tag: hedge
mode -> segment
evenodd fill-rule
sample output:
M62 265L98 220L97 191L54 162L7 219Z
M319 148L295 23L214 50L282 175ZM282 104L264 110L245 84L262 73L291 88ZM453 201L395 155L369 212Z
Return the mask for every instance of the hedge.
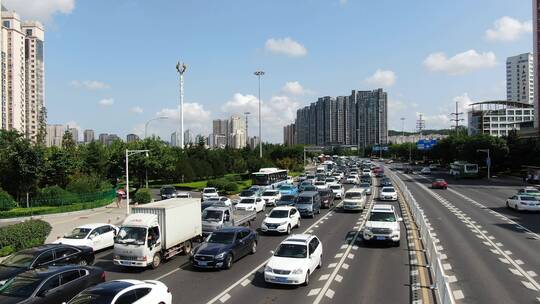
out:
M27 221L0 228L0 256L6 256L14 252L43 244L51 230L50 224L41 220L29 220Z
M149 189L145 188L139 188L135 194L134 201L138 203L143 204L150 203L152 199L152 195Z
M31 216L47 214L70 212L102 207L112 203L112 201L115 195L111 195L111 196L97 200L84 203L78 203L70 204L59 206L39 206L27 208L23 207L18 208L14 208L8 211L0 211L0 218L10 218Z
M0 188L0 211L7 211L11 209L16 207L16 203L9 193Z

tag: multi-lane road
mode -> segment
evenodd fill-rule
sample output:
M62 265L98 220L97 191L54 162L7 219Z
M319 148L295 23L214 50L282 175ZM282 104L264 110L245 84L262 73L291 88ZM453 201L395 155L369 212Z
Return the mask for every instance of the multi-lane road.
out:
M535 213L522 213L507 209L504 201L520 188L519 184L490 183L485 181L454 181L443 174L436 177L445 177L450 184L448 190L435 190L430 188L431 182L436 176L425 176L417 174L406 174L398 173L399 178L403 179L414 197L423 209L436 233L444 260L443 267L449 276L454 296L458 303L540 303L540 297L540 227L540 215Z
M260 235L257 253L246 257L236 262L230 270L222 271L197 270L190 266L186 256L178 256L154 270L146 269L124 269L112 264L112 251L99 252L95 264L107 270L107 280L124 278L145 279L157 279L163 282L170 288L175 303L239 303L247 301L251 303L405 303L412 302L411 271L409 248L406 229L403 224L400 247L365 245L359 232L364 224L367 212L359 213L345 213L337 206L330 209L325 209L314 219L302 219L300 228L292 232L316 234L321 240L323 245L323 267L313 274L308 287L298 287L267 285L264 281L262 272L271 250L275 249L286 236L272 236ZM377 202L378 189L375 185L373 194L369 200L368 207ZM260 212L253 227L258 229L265 215ZM423 303L432 303L432 293L428 293ZM400 210L398 202L394 202L396 209Z

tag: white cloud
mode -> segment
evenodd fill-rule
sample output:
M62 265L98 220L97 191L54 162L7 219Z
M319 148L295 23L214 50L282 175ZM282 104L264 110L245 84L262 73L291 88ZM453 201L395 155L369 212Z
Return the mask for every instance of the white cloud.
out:
M273 96L267 104L264 100L261 104L262 130L262 136L264 141L275 142L282 142L283 138L283 127L288 124L294 122L297 109L301 107L301 103L288 96ZM246 94L237 93L221 108L225 115L241 114L247 111L252 113L249 122L249 136L258 135L258 101L257 96Z
M114 104L114 99L112 98L103 98L105 99L101 99L98 103L102 106L110 106Z
M131 108L131 112L136 113L138 114L143 113L143 109L139 106L135 106Z
M506 16L501 18L496 20L493 25L493 28L486 30L485 35L486 39L492 41L513 41L519 39L523 34L527 33L531 33L533 28L531 20L522 22L516 19Z
M290 95L299 95L297 96L304 95L313 94L313 91L306 89L297 81L290 81L292 82L288 82L282 87L281 91L285 94Z
M469 107L473 102L468 95L468 93L464 93L461 95L457 96L453 98L453 100L454 104L456 101L458 104L458 112L467 113ZM455 112L455 107L452 107L452 112Z
M18 13L25 19L36 20L47 23L52 20L53 16L59 13L62 14L69 14L75 9L75 0L4 0L3 5L10 10L16 11Z
M205 109L203 105L196 102L184 102L184 130L190 129L195 135L200 134L207 136L211 132L212 122L211 112ZM167 127L168 129L166 136L168 136L177 129L180 118L180 106L173 108L164 108L156 113L156 117L168 117L169 119L163 121L162 125ZM166 140L169 140L169 137L165 137ZM157 126L159 124L153 124L153 126ZM149 133L150 135L150 128Z
M443 72L452 75L463 74L471 72L476 70L494 67L497 63L495 54L492 52L479 53L474 50L468 50L449 58L442 52L430 54L424 61L423 64L428 70L436 72Z
M97 90L106 89L110 88L110 85L100 81L90 80L81 81L77 80L73 80L72 82L71 80L71 85L78 88L85 88L91 90Z
M365 79L366 83L370 85L382 87L388 87L392 86L395 82L397 77L393 71L387 70L377 69L375 73L371 76Z
M451 125L450 116L447 114L439 114L427 115L423 114L422 118L425 122L425 129L448 129ZM417 113L417 117L419 113Z
M307 54L307 49L301 44L294 40L289 37L284 38L271 38L266 41L265 46L265 50L272 53L278 54L282 54L293 57L304 56Z
M348 0L339 0L339 4L342 6L345 6L348 2Z

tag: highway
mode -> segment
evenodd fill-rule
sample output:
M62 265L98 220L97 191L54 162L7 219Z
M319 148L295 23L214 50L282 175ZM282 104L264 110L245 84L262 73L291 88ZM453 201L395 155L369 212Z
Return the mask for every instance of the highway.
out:
M440 248L444 258L443 266L449 275L454 296L458 303L540 303L540 280L537 275L540 271L540 223L538 214L530 213L519 213L505 208L505 200L520 188L519 184L492 183L476 180L464 180L454 181L446 175L423 176L418 174L406 174L398 173L422 208L430 221L440 241ZM430 189L431 181L436 177L444 177L449 183L448 190Z
M260 235L257 253L246 257L236 262L230 270L198 270L191 267L186 256L180 255L163 264L157 270L145 269L125 269L112 265L112 250L98 253L95 265L102 267L107 271L107 280L132 278L137 279L157 279L163 282L171 289L174 303L240 303L249 299L251 303L412 303L411 282L407 231L402 223L401 247L393 247L385 245L364 245L359 232L364 224L366 211L362 213L344 213L338 206L330 209L325 209L314 219L302 219L300 228L292 233L313 233L321 239L323 246L323 267L313 273L309 287L278 286L265 284L262 272L271 250L275 249L286 236L272 235ZM258 228L264 217L264 213L259 213L253 228ZM369 205L373 204L379 189L375 187ZM434 303L430 292L422 303ZM393 203L399 211L398 202Z

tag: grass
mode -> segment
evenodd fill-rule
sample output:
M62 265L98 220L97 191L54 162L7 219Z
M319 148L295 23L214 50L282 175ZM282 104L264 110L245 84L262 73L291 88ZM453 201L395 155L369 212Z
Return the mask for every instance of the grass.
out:
M186 190L196 191L200 191L207 186L207 180L202 180L204 181L200 181L185 183L181 183L173 184L175 187Z
M10 218L32 216L48 214L60 213L77 211L96 208L105 206L113 202L113 198L105 198L99 200L83 203L77 203L68 205L60 206L45 206L25 208L14 208L8 211L4 211L0 212L0 218Z

